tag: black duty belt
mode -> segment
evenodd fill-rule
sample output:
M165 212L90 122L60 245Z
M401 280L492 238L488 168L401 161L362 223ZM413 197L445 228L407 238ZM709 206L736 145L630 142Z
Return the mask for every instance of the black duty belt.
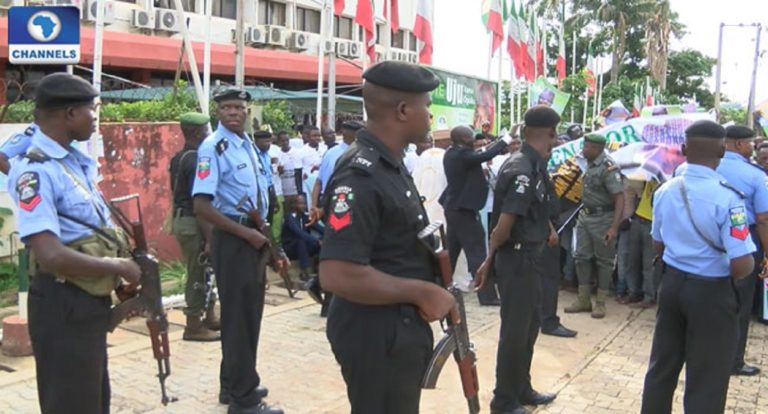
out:
M604 206L599 206L591 207L583 206L582 211L587 215L596 215L614 211L614 205L606 205Z
M634 214L632 218L632 220L637 220L643 223L650 224L651 222L651 220L644 218L636 214Z
M665 263L667 269L667 273L670 273L678 275L688 280L692 280L709 282L714 283L731 283L731 276L714 277L710 277L702 276L683 271Z
M252 220L246 216L242 215L243 216L224 215L228 218L244 226L251 228L258 229L258 227L256 223Z
M520 250L526 251L539 250L543 248L545 241L532 242L522 241L510 241L505 245L511 247L511 249L517 251L522 251Z

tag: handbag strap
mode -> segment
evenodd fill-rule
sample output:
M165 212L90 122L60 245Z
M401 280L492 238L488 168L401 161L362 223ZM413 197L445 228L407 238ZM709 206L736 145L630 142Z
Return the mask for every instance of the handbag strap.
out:
M721 253L726 253L726 250L721 247L717 246L714 242L704 235L704 234L697 225L694 219L690 205L687 190L684 183L684 181L681 177L679 188L685 207L687 213L690 221L695 231L701 239L705 241L711 248Z

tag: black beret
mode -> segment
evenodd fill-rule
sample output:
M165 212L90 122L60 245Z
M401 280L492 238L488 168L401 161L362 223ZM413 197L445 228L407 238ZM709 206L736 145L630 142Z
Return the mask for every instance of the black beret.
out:
M386 88L400 91L417 93L430 92L436 88L440 82L436 75L426 68L416 65L402 62L392 61L385 61L374 65L364 72L363 78L367 81Z
M84 104L91 103L99 94L91 84L82 78L66 73L61 72L51 74L44 77L40 82L36 90L35 97L35 104L37 108L46 109L61 107L76 104Z
M263 139L270 138L273 136L272 135L269 131L257 130L252 133L254 139Z
M725 128L725 134L726 138L735 139L750 139L756 137L756 133L751 129L747 127L739 125L732 125Z
M524 122L525 126L530 127L553 128L557 126L561 119L557 112L547 105L537 105L525 111L524 118Z
M361 122L355 121L347 121L342 123L341 127L342 129L346 129L354 131L356 131L363 128L364 126Z
M218 91L214 94L213 99L216 102L220 102L228 100L243 100L247 102L251 101L251 97L250 93L243 89L234 87L230 87Z
M701 120L693 123L685 130L685 134L686 138L700 138L723 139L725 136L725 129L719 124L713 121L707 120Z

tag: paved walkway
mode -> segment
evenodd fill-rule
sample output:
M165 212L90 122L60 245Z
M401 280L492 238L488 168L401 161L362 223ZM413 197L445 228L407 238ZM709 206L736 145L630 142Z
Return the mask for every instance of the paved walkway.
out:
M587 315L564 315L564 324L580 332L576 340L540 336L534 357L533 378L536 388L543 391L557 391L560 395L554 404L539 409L537 413L623 413L638 412L643 379L647 363L653 326L653 311L637 312L611 302L607 319L594 321ZM296 300L288 298L283 290L273 287L268 296L259 355L259 371L270 392L269 401L283 407L287 413L346 413L349 409L342 379L325 337L323 319L319 317L319 307L301 293ZM170 314L171 326L172 375L167 381L169 393L180 400L165 407L160 404L159 389L155 375L155 366L141 319L126 323L109 337L110 368L113 394L113 413L226 413L226 407L217 403L220 348L219 343L196 343L181 341L183 314L173 310ZM478 368L483 412L487 412L494 381L495 357L498 338L498 308L479 307L475 295L467 295L468 323L479 355ZM0 358L0 386L0 413L38 413L33 358ZM435 390L423 391L422 413L467 413L455 364L448 362ZM729 413L759 413L761 407L768 407L768 380L763 375L753 378L732 380L728 404ZM748 360L768 368L764 338L768 337L768 327L755 323L751 332ZM561 292L561 307L574 299L572 294Z

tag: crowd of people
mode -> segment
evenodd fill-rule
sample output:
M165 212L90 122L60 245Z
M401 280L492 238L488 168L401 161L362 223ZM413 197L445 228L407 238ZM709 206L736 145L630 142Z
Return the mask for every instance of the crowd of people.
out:
M499 306L501 322L496 360L496 382L490 406L492 414L527 413L525 406L549 404L556 396L533 389L531 364L538 333L573 339L578 333L562 325L557 313L560 288L576 288L576 300L563 311L605 318L608 297L637 308L659 308L641 410L645 413L669 413L680 370L687 363L686 411L701 413L723 412L729 375L756 375L761 371L745 362L745 346L758 278L765 276L762 246L768 243L768 180L761 163L768 161L768 150L749 128L699 120L688 127L683 151L687 160L667 183L628 180L606 151L607 138L572 125L558 137L559 114L545 104L527 109L523 123L501 137L492 136L490 122L477 131L462 125L450 130L450 146L442 156L446 182L438 201L444 212L451 269L469 272L480 306ZM187 270L185 341L221 341L220 404L229 404L228 413L282 414L282 410L265 402L269 392L256 369L268 265L281 272L294 260L311 296L323 305L320 313L327 317L327 337L345 380L352 413L417 413L424 374L432 357L434 341L429 323L444 318L456 304L453 294L435 282L440 270L433 254L416 235L432 221L412 175L422 153L431 146L430 93L440 81L426 68L399 62L383 62L368 69L362 76L366 123L347 121L339 125L340 143L334 130L303 125L298 139L288 132L246 131L248 92L234 87L215 93L217 129L209 133L210 117L192 112L179 118L185 145L170 162L170 181L173 192L172 229L182 250ZM35 123L0 146L0 168L9 174L9 191L18 208L19 235L32 252L29 317L41 412L109 413L110 400L105 329L114 290L123 298L136 294L142 271L110 235L119 231L95 182L97 164L71 144L88 140L93 131L96 92L85 80L60 72L42 79L35 98ZM553 148L561 142L584 138L580 204L561 199L547 166ZM212 267L219 296L211 295L208 266ZM279 244L284 251L275 259L266 245Z

